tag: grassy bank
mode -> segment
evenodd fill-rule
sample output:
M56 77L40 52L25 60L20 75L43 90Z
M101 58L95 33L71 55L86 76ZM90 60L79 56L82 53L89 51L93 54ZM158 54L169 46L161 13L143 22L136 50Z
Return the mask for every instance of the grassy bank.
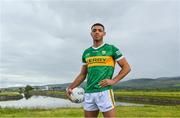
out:
M21 94L18 92L0 92L0 96L16 96Z
M153 104L170 105L175 105L179 104L180 106L180 92L170 92L154 91L116 91L114 92L116 101L120 101L133 102L147 104L145 103L149 104Z
M165 92L157 91L114 91L114 94L117 96L124 96L139 97L154 98L163 98L175 100L179 100L180 98L180 93L179 91L175 92L167 92L163 91Z
M16 92L1 92L0 95L0 101L13 100L17 100L23 98L23 97L20 93Z
M149 105L147 106L142 107L134 106L120 106L116 107L117 109L117 117L180 117L180 110L179 112L180 106L161 106L153 105ZM1 118L2 117L83 117L83 109L81 108L67 108L49 109L14 109L7 108L3 109L0 109ZM102 115L100 112L99 116L101 117Z

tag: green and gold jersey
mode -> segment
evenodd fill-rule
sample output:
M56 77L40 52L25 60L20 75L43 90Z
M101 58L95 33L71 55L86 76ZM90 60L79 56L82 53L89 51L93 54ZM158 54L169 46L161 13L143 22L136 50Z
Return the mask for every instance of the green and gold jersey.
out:
M112 78L114 71L115 66L115 62L123 58L123 56L120 50L114 46L113 45L105 44L105 43L103 44L97 48L91 47L85 50L82 57L82 62L87 65L88 71L87 77L87 81L85 89L85 92L88 93L99 92L113 88L111 87L113 86L100 87L99 82L104 79L112 79Z

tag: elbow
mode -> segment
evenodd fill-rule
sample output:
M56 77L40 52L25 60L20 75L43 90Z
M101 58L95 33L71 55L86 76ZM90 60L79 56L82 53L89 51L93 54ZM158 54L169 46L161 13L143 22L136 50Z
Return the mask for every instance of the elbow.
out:
M122 66L122 70L127 74L131 71L131 68L129 64Z
M80 74L81 78L85 79L87 74L82 73Z
M83 78L85 79L86 78L86 74L82 76L84 77Z
M129 68L128 73L131 71L131 68Z
M129 73L131 70L131 68L129 64Z
M131 68L129 64L128 64L127 68L127 72L128 74L131 70Z

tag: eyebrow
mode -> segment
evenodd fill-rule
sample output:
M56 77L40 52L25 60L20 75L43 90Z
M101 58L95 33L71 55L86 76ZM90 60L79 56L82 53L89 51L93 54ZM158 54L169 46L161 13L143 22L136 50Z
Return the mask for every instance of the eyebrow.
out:
M103 32L103 29L101 28L92 28L92 30L102 30Z
M103 29L92 29L92 31L98 31L96 30L100 31L103 31Z

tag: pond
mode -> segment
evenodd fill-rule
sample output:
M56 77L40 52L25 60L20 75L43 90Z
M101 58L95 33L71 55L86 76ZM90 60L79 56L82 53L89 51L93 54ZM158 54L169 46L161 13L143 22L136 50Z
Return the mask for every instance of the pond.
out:
M58 98L43 96L33 96L28 99L22 98L24 99L9 101L0 101L0 107L3 108L7 108L5 107L12 108L44 108L42 109L47 108L45 109L54 108L65 108L69 107L67 108L74 107L82 107L82 103L79 104L73 103L70 101L66 99ZM116 102L116 105L121 106L143 106L143 104L135 104L123 102Z

